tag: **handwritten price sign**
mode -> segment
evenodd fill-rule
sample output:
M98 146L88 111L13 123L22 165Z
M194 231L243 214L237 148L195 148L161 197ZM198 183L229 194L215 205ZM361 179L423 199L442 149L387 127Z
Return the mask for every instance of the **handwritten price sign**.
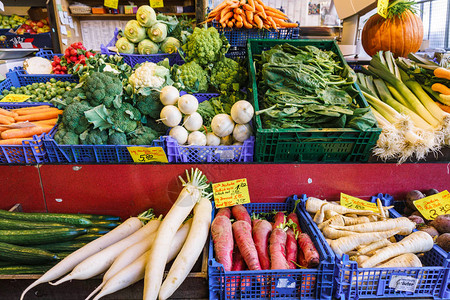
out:
M0 102L23 102L30 98L31 97L30 95L16 94L9 94L0 100Z
M387 13L389 2L389 0L378 0L377 7L377 13L384 18L387 18Z
M363 200L343 193L341 193L340 196L340 204L348 208L359 210L370 210L374 212L379 213L380 212L376 204L374 203Z
M448 214L450 213L450 193L446 190L437 194L431 195L427 197L414 201L413 204L424 217L429 220L435 220L439 215Z
M240 179L212 184L213 192L215 203L216 208L220 208L225 207L232 206L240 204L250 203L250 199L248 190L248 186L246 178L242 178L244 179Z
M115 9L118 9L118 6L119 0L104 0L104 6L107 7Z
M163 148L161 147L127 147L128 150L132 158L135 163L140 163L157 162L168 163L168 160Z

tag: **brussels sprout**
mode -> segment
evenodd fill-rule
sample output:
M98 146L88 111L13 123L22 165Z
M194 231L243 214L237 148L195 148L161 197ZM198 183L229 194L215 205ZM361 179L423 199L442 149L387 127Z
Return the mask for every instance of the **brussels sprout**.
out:
M162 42L167 36L167 32L168 28L166 24L162 23L156 23L151 27L147 29L147 34L152 41L158 43Z
M140 25L146 27L150 27L154 24L155 24L157 20L155 11L151 7L147 5L144 5L139 7L136 14L136 18Z
M124 34L125 36L130 42L137 43L143 40L146 36L144 27L140 26L139 22L135 20L131 20L127 22L127 23L124 30Z
M138 53L143 55L154 54L158 53L159 49L158 45L150 40L148 39L143 39L138 45Z
M119 53L132 54L134 53L135 49L135 45L129 41L126 37L121 37L121 38L117 40L116 45L115 45L118 50Z

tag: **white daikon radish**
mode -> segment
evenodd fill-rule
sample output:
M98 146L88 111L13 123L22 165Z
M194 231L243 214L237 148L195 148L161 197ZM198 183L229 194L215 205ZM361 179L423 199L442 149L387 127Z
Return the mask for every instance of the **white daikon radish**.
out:
M224 137L229 135L232 134L234 127L234 122L231 117L227 114L219 114L215 116L214 116L211 122L211 128L215 134L219 137Z
M180 96L179 97L179 92L175 87L171 86L165 86L161 91L160 96L160 100L163 105L175 105L177 102Z
M231 135L227 135L229 136L222 137L220 140L220 145L231 145L233 144L233 140Z
M169 135L177 141L179 145L183 145L187 142L188 138L188 132L184 127L180 126L175 126L170 130Z
M182 119L182 115L179 109L173 105L167 105L161 110L160 115L160 121L162 121L166 126L170 127L174 127L178 125L181 121Z
M188 137L188 145L192 145L205 146L206 144L206 137L202 132L198 131L193 131L195 132L191 132Z
M183 125L187 130L191 131L195 131L200 130L203 124L203 121L202 116L197 112L195 112L193 113L184 117Z
M211 146L216 146L220 145L220 143L221 139L214 134L215 133L210 132L206 134L206 137L207 141L206 145Z
M244 124L249 123L252 118L254 114L254 110L252 105L248 101L244 100L239 100L241 101L238 101L233 105L231 109L231 113L230 113L233 120L238 124Z
M249 138L252 134L252 129L250 125L251 124L236 124L233 131L233 139L239 142L243 142Z
M194 113L197 109L199 104L197 98L194 96L189 94L185 94L178 99L178 107L181 112L188 115Z

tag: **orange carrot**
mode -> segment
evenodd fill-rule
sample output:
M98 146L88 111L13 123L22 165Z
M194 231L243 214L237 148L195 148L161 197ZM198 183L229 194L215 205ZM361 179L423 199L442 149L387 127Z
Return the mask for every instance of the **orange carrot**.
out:
M31 137L35 135L41 134L45 132L48 133L53 127L54 126L43 125L42 126L26 127L18 129L13 129L7 130L1 133L2 140L3 139L22 138L27 137Z
M254 12L255 10L256 9L248 4L245 4L242 6L245 10L246 11Z
M300 26L296 23L289 23L275 18L274 20L277 24L278 25L282 28L294 28Z
M8 139L0 140L0 145L22 145L22 141L27 139L25 138L11 138L13 139Z
M249 5L253 8L253 10L254 12L256 7L255 6L254 0L249 0L247 1Z
M266 14L267 16L276 17L279 19L286 20L288 19L288 17L281 15L271 11L266 11Z
M235 18L237 22L241 22L241 23L243 22L243 18L244 18L246 17L241 14L236 14L235 12L234 18Z
M240 5L242 5L246 4L246 0L241 0L240 3Z
M39 121L29 122L34 124L37 125L55 125L58 119L56 118L52 118L54 119L51 119Z
M29 110L17 112L18 115L21 116L29 115L39 113L49 112L53 111L57 111L60 109L54 108L42 108L44 109Z
M14 118L8 116L0 115L0 124L9 125L13 123L14 123Z
M263 28L263 22L258 14L257 14L255 15L254 15L253 19L255 22L258 28L261 29Z
M248 22L252 22L253 20L253 12L249 11L245 11L245 14Z
M10 110L14 112L27 110L34 109L44 108L48 108L51 106L47 105L43 105L39 106L35 106L25 107L16 109L12 109Z
M42 113L38 113L29 115L21 116L16 117L15 119L17 122L22 121L27 121L25 120L32 121L37 121L50 119L54 118L63 113L62 109L57 111L54 111Z
M450 106L445 105L437 101L435 101L438 106L444 111L448 113L450 113Z
M260 12L262 17L264 18L268 17L267 16L263 7L264 6L262 6L259 4L255 4L256 10L256 11Z
M222 22L227 24L228 20L233 16L233 12L231 11L230 11L227 13L222 17L221 18L219 22L222 23Z
M221 10L227 6L228 4L228 0L226 0L224 1L213 9L210 13L210 14L213 13L217 12Z
M232 21L228 21L227 24L227 25L229 28L233 28L234 27L234 23Z
M14 117L18 115L14 112L12 112L8 110L0 108L0 115L8 116L10 117Z
M442 78L450 80L450 70L449 70L445 68L439 67L440 68L436 68L433 73L434 73L435 76L439 78Z
M269 6L267 6L263 4L262 5L264 8L267 14L267 11L270 11L275 13L280 14L286 17L287 17L287 15L281 11L277 9L273 8Z
M220 18L223 19L226 14L232 11L233 10L229 7L227 7L223 9L220 13Z
M243 18L243 21L242 22L244 27L248 29L254 28L253 27L253 25L252 24L248 22L247 18Z
M432 90L440 93L446 95L450 95L450 88L449 88L443 84L439 83L434 83L431 87Z
M277 30L277 25L275 21L274 21L272 17L268 16L267 20L269 21L272 27L273 28Z
M237 21L235 25L236 25L237 28L242 28L243 26L243 22L241 21Z

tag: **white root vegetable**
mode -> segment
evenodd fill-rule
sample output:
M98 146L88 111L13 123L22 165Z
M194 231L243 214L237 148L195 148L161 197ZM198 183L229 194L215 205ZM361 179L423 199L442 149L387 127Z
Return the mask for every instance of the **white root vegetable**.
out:
M389 240L385 239L382 240L378 241L377 241L363 247L359 247L357 248L358 252L358 254L362 255L367 254L375 250L382 248L391 244L392 244Z
M145 270L150 252L152 250L149 250L140 256L130 264L118 272L107 281L100 292L96 296L93 300L97 300L105 296L127 287L135 283L144 278ZM169 262L175 258L181 249L187 237L192 222L192 218L184 223L175 235L171 243L165 264Z
M325 215L324 219L327 220L337 215L341 215L340 214L336 212L331 210L327 210L326 212L325 210Z
M132 217L123 222L123 223L103 236L91 242L69 255L35 281L22 292L20 300L22 300L27 292L37 285L57 279L69 272L77 265L84 260L94 254L123 239L140 229L142 227L142 223L137 217Z
M178 100L178 109L184 114L189 115L197 111L199 103L196 97L190 94L186 94L181 96Z
M160 95L160 100L163 105L175 105L177 102L179 98L179 90L172 86L166 86L161 90Z
M371 232L378 232L385 231L396 228L403 228L399 234L406 235L411 233L415 227L416 223L412 222L412 221L405 217L399 217L401 218L390 219L382 221L367 223L360 224L349 226L343 226L329 225L335 229L340 230L350 231L362 233Z
M355 233L351 231L349 231L337 230L329 226L325 226L322 230L323 233L326 238L334 240L342 237L354 235Z
M202 116L197 112L193 112L193 113L184 117L183 125L187 130L192 131L196 131L202 128L203 122Z
M317 224L319 224L323 222L324 218L324 214L326 210L332 210L340 214L345 214L352 213L360 215L370 215L375 214L375 213L369 210L358 210L350 209L341 205L337 205L329 203L323 204L319 211L317 211L314 217L313 221Z
M332 249L339 258L345 253L356 248L358 246L364 244L368 244L381 239L385 239L392 236L396 234L403 229L397 228L388 231L382 232L358 233L356 233L350 236L342 237L338 239L331 242L330 245Z
M180 126L174 126L169 132L169 136L170 136L176 140L179 145L183 145L187 142L188 136L188 132L184 127Z
M159 300L164 300L169 298L178 288L183 282L193 267L198 258L201 254L207 239L211 222L212 205L208 198L201 198L194 208L192 224L185 242L180 252L177 256L168 273L163 283L159 292Z
M219 137L224 137L229 135L232 134L234 127L234 122L231 117L227 114L218 114L213 117L213 118L211 122L211 128L215 135Z
M192 145L205 146L207 141L206 137L202 132L198 131L193 131L195 132L191 132L188 136L188 145Z
M428 251L432 249L434 244L432 237L428 233L421 231L415 231L400 241L401 242L394 243L384 248L379 250L376 254L362 264L362 268L369 268L374 266L396 256L407 253L417 253L424 252Z
M305 203L305 207L307 212L311 213L315 213L320 210L320 208L325 204L330 202L313 197L308 197Z
M341 226L345 225L344 221L344 217L338 214L331 218L319 224L318 223L318 227L321 231L322 229L329 225L336 225Z
M387 218L385 212L383 208L383 206L380 199L378 197L377 199L377 205L380 211L380 216L382 220L385 220Z
M252 134L252 129L250 125L251 124L236 124L233 130L233 136L234 140L239 142L243 142L248 139L249 139Z
M120 255L115 259L113 263L105 273L102 278L102 282L85 300L89 299L93 296L105 285L107 281L120 271L137 259L143 254L150 249L156 235L156 231L160 224L161 220L159 219L155 219L148 222L147 226L150 222L155 227L155 231L150 234L143 240L137 243L132 245L120 253Z
M406 253L401 255L400 255L389 260L382 264L377 265L374 267L379 268L410 268L412 267L417 268L421 268L422 264L419 258L415 254L411 253Z
M254 114L254 110L253 107L250 102L249 102L245 100L241 100L234 103L232 107L230 113L233 120L238 124L245 124L249 122L252 118Z
M206 143L207 146L219 146L220 144L221 139L218 137L212 132L208 132L206 135L207 142Z
M343 216L344 224L346 226L356 225L358 224L369 223L370 221L368 217L363 216L361 217L351 218Z
M186 182L180 177L184 187L177 199L161 223L147 262L144 284L144 300L157 299L158 294L161 286L164 268L171 242L178 228L192 210L195 205L200 199L205 190L209 185L206 178L199 169L191 170L191 175L186 171L188 181Z
M162 109L160 113L160 117L159 121L162 121L165 125L169 127L173 127L178 126L182 119L182 115L180 111L176 106L172 105L167 105L162 108Z
M100 274L107 270L111 266L114 261L120 254L123 251L134 244L141 241L157 230L159 223L149 222L137 231L127 237L116 243L91 256L77 265L72 271L72 272L51 285L57 285L70 280L79 280L88 279Z
M356 259L356 261L358 265L359 266L368 259L371 257L364 255L359 255Z

